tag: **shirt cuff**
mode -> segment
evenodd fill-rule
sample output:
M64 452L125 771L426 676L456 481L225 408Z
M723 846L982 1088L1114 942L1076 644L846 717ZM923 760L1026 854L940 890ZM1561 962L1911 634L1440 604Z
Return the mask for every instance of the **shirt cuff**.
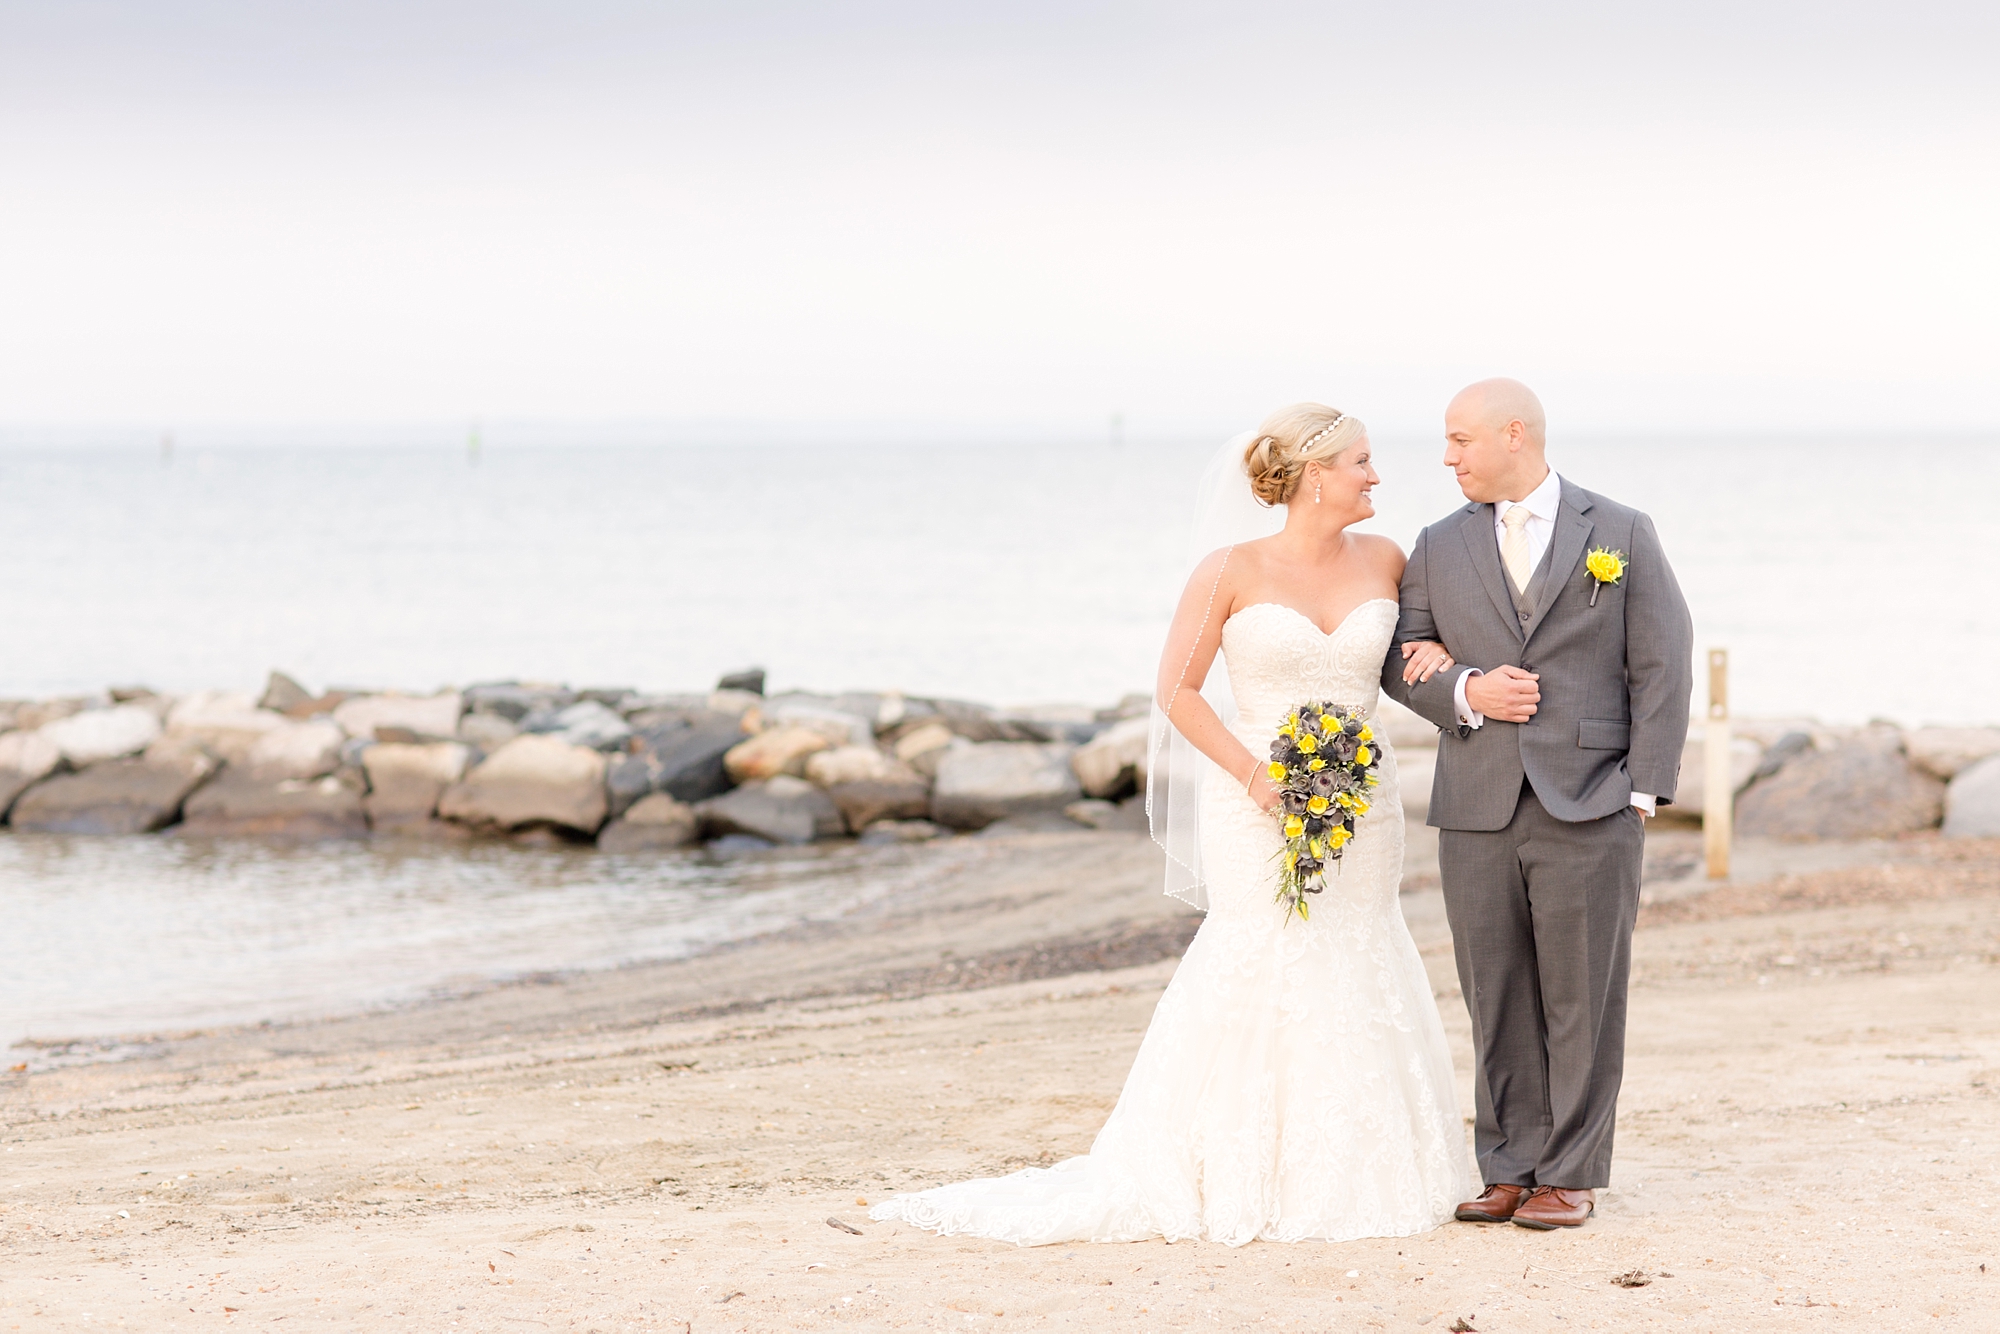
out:
M1467 700L1466 689L1470 679L1484 674L1480 669L1469 668L1460 674L1455 684L1454 695L1455 716L1459 724L1477 729L1483 725L1484 715L1471 708Z
M1631 796L1630 804L1648 817L1657 816L1657 797L1653 794L1634 791Z

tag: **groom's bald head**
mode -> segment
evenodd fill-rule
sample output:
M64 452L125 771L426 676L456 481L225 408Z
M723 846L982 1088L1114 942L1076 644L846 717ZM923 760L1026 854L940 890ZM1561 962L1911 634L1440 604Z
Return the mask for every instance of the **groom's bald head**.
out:
M1546 447L1546 418L1540 399L1526 384L1510 378L1496 377L1477 382L1461 390L1446 410L1448 429L1455 414L1463 415L1467 420L1482 423L1497 433L1505 433L1512 423L1519 422L1528 441L1537 451Z
M1524 383L1504 377L1483 380L1461 389L1446 409L1447 448L1444 463L1453 468L1466 498L1480 503L1523 499L1548 473L1545 457L1546 419L1540 399Z

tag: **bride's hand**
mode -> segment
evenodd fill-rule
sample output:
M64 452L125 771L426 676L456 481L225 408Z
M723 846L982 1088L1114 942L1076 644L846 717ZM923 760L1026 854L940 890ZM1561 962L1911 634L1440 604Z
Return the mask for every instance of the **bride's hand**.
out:
M1442 644L1428 641L1410 641L1401 646L1405 661L1403 679L1408 684L1427 683L1436 672L1447 669L1454 665L1454 660Z
M1254 772L1247 786L1248 793L1253 801L1266 813L1271 813L1277 810L1281 804L1282 799L1280 791L1270 778L1265 768L1261 764Z

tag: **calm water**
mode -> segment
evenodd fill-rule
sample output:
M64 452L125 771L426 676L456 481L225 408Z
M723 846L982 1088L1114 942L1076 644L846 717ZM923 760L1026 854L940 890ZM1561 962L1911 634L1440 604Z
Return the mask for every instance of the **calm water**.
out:
M417 449L186 450L168 467L152 451L0 449L0 692L33 695L139 681L164 689L257 685L278 666L310 683L429 687L504 676L668 689L705 687L723 669L765 664L776 688L899 688L1013 703L1067 699L1102 703L1147 686L1175 592L1195 478L1214 445L1169 447L805 447L493 449L474 467L461 452ZM1581 482L1652 512L1696 614L1699 644L1731 647L1739 712L2000 722L2000 699L1985 668L2000 649L2000 603L1988 586L2000 549L1990 498L2000 487L2000 440L1561 442L1556 465ZM1380 441L1379 530L1405 544L1457 498L1433 441Z
M181 1030L192 1027L344 1012L363 1006L403 1001L490 979L681 957L729 940L843 913L976 855L978 844L773 850L726 858L697 854L607 857L585 850L484 846L400 851L353 844L289 849L254 842L26 835L0 837L0 879L7 906L7 966L0 969L0 1049L26 1035L41 1039Z
M458 451L362 449L187 451L166 467L152 450L0 450L0 693L32 696L141 681L163 689L257 685L274 665L314 684L420 687L510 677L667 689L705 688L721 670L759 663L777 688L897 688L991 700L1108 702L1146 686L1177 587L1192 490L1213 443L1165 448L807 447L490 449L475 467ZM200 848L176 839L46 840L0 836L0 888L8 915L8 966L0 972L0 1036L115 1032L309 1013L408 997L462 979L671 956L882 891L918 853L854 849L746 862L617 859L506 848L399 855L372 849ZM1999 722L2000 601L1989 588L2000 550L1990 497L2000 486L2000 440L1559 442L1556 465L1575 480L1651 511L1697 616L1697 643L1732 649L1736 710L1745 714ZM1457 500L1433 441L1378 441L1380 530L1404 543Z

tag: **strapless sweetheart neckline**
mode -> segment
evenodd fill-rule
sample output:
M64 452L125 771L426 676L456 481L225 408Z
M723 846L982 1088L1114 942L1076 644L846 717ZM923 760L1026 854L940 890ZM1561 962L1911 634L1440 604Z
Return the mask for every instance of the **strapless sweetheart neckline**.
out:
M1327 639L1334 638L1364 609L1372 605L1384 603L1398 605L1398 599L1378 597L1365 600L1350 610L1332 630L1323 632L1311 617L1288 604L1266 601L1250 603L1238 609L1229 616L1225 624L1250 611L1262 607L1267 607L1289 612L1307 625L1316 633Z

